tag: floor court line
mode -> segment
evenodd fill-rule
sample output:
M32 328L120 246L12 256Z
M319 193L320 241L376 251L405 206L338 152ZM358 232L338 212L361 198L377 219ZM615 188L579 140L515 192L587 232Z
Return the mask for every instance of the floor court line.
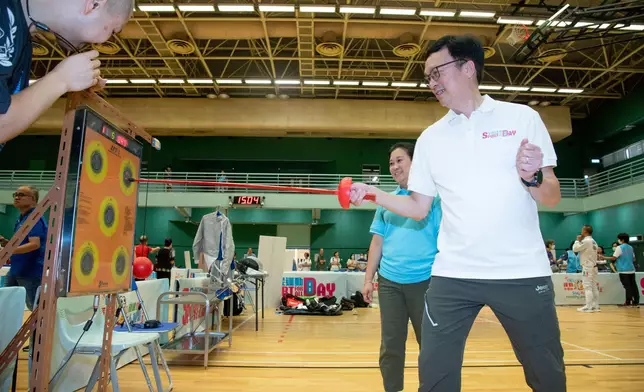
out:
M372 352L330 352L326 351L322 352L304 352L282 351L237 351L233 349L222 348L216 351L220 353L246 355L244 354L263 355L333 355L338 356L361 355L379 355L379 352L374 351ZM467 350L466 353L514 353L514 350ZM607 349L602 352L640 351L644 351L644 349ZM570 350L566 350L566 352L588 352L588 349L572 349ZM406 351L407 354L412 355L418 355L419 351Z

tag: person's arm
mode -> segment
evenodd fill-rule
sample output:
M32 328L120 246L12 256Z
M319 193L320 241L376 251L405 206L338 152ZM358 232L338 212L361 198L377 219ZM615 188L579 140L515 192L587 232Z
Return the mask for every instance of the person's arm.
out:
M383 237L374 233L369 249L367 265L365 276L365 284L372 284L375 274L378 269L382 254Z
M551 138L538 112L530 109L529 116L526 120L527 137L521 141L516 163L519 176L527 182L531 182L534 178L535 173L541 168L544 181L537 187L526 187L535 201L548 207L553 207L557 205L561 199L560 186L559 182L553 170L557 163L557 158Z
M408 188L411 193L410 195L398 195L390 194L379 189L374 186L363 184L353 184L351 188L351 202L356 205L360 205L367 194L373 194L376 200L373 202L398 215L410 218L419 221L427 217L434 198L437 194L437 189L431 173L430 156L430 145L429 134L426 130L417 141L408 179Z
M585 250L588 247L589 241L577 240L573 245L573 249L572 247L573 252L578 253Z
M28 237L28 243L21 245L14 250L13 254L23 254L31 252L36 250L40 248L40 238L38 237Z
M97 84L100 79L100 61L96 59L98 52L93 50L69 57L56 66L53 71L22 91L9 97L2 97L5 102L10 101L8 107L0 116L0 143L3 143L17 136L25 130L43 114L46 110L50 108L57 99L67 92L84 90Z
M613 261L616 261L618 257L620 257L622 253L622 251L620 247L617 247L613 254L613 256L604 256L605 259Z

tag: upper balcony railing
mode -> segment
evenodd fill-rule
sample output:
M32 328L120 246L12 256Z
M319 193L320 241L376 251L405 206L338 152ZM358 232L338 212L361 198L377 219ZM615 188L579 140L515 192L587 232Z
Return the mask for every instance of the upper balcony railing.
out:
M219 173L179 172L168 173L162 172L143 172L141 178L154 179L167 179L187 181L209 181L228 182L244 184L256 184L331 189L335 189L343 177L352 177L354 182L366 182L377 186L385 191L392 191L397 187L395 182L389 175L376 177L357 174L297 174L275 173L226 173L224 177ZM562 197L567 198L577 198L590 196L639 183L644 182L644 158L640 158L616 168L607 170L587 178L574 179L570 178L559 178ZM18 187L26 184L34 186L42 190L47 190L53 183L54 171L0 171L0 190L14 190ZM144 183L140 185L140 192L229 192L238 194L259 193L275 193L271 191L258 191L241 188L230 188L211 186L175 184L171 185L163 184L150 184Z

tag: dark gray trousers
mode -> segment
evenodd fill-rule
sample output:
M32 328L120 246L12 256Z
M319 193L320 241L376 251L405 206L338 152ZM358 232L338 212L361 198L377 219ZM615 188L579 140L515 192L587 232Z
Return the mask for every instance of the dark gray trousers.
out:
M408 333L408 324L410 319L419 345L421 344L421 332L424 304L424 296L429 284L429 280L412 284L401 284L391 281L379 276L378 294L381 320L381 345L379 363L385 392L397 392L403 390L406 347Z
M461 390L461 371L466 340L473 323L482 307L486 304L492 309L508 335L518 361L522 364L526 381L534 392L566 392L566 380L563 349L560 340L560 331L554 301L554 288L550 277L507 280L476 280L433 277L426 295L422 331L422 342L419 360L420 392L456 392Z

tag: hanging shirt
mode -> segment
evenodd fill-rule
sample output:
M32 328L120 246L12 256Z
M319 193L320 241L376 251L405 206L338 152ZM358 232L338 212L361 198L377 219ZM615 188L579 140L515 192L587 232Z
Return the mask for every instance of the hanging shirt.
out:
M3 1L0 7L0 114L6 114L11 104L12 95L16 94L28 86L29 80L32 55L32 49L30 33L22 7L21 2L17 0ZM4 147L4 143L0 145L0 150Z
M618 258L615 262L616 269L618 273L635 273L635 265L634 267L635 256L634 251L631 245L627 244L622 244L617 247L612 257Z
M194 255L197 260L202 253L207 267L211 275L211 282L210 287L217 289L223 286L228 276L231 266L235 250L231 224L228 218L220 212L216 212L203 216L193 242L193 251Z

